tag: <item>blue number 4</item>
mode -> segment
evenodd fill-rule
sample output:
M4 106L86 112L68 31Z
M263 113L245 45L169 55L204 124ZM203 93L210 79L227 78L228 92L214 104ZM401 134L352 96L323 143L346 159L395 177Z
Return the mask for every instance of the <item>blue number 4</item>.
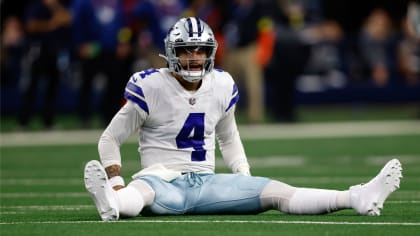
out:
M206 151L203 147L205 143L204 142L204 113L190 113L185 122L181 130L178 134L176 138L176 143L178 148L188 148L192 147L194 150L191 155L191 161L205 161Z

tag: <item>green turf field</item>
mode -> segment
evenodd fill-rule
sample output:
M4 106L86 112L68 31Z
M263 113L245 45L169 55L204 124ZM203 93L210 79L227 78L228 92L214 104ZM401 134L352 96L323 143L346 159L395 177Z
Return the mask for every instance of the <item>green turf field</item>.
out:
M85 163L91 159L97 159L97 147L94 140L85 144L25 145L1 145L0 235L61 235L244 235L382 235L420 235L420 133L390 133L371 135L345 135L318 137L302 135L294 138L278 137L252 139L245 135L244 144L251 163L253 175L266 176L299 186L344 189L351 185L367 181L377 173L385 162L394 157L399 157L403 165L403 178L400 189L389 198L380 217L359 216L353 211L347 210L328 215L314 216L294 216L272 211L257 215L241 215L138 217L114 223L104 223L100 221L91 199L84 188L82 172ZM128 177L138 170L139 164L136 144L131 142L122 146L123 160L123 173L129 182ZM217 172L228 172L219 157Z

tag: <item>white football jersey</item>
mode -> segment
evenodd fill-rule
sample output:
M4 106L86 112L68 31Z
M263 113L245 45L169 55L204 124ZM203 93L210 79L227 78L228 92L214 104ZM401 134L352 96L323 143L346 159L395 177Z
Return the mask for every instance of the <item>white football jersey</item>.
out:
M154 164L160 163L169 169L184 172L214 172L215 164L215 138L216 126L229 112L233 112L234 106L239 97L238 90L231 76L226 72L216 69L206 75L202 80L202 85L198 90L193 92L185 90L166 68L152 69L136 73L132 76L127 84L124 95L126 99L136 104L137 111L142 114L138 117L146 117L140 127L139 147L142 168L146 168Z

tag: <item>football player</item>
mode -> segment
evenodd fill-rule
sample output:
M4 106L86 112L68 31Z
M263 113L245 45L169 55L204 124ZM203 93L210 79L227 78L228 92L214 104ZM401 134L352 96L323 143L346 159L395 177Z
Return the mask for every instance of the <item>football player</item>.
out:
M234 115L235 105L239 99L238 89L229 73L213 68L217 44L213 32L206 23L194 17L180 19L169 31L165 39L165 57L169 68L151 69L136 73L128 80L124 95L128 101L115 116L101 136L98 145L100 161L92 160L86 164L84 172L85 186L92 197L102 220L107 221L114 221L122 217L134 217L140 214L168 215L189 214L251 214L273 209L292 214L320 214L352 208L362 215L379 215L386 198L399 187L402 169L400 162L396 159L389 161L376 177L366 184L353 186L344 191L304 188L295 187L269 178L251 176L248 163L238 131ZM121 174L121 161L120 146L134 131L139 134L139 150L141 158L141 171L134 175L132 180L126 187ZM233 174L215 174L215 140L217 140L225 163L232 170Z

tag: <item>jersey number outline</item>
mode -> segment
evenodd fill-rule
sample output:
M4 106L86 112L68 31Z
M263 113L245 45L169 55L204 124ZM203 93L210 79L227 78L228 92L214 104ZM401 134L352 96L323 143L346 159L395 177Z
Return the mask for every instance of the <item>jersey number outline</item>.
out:
M151 68L140 72L139 74L141 78L141 79L145 79L145 77L149 76L149 75L160 71L154 68ZM132 79L135 84L137 81L137 77L133 76Z
M150 69L145 70L140 73L141 78L143 79L147 76L154 73L159 72L158 70L154 68L150 68Z
M206 151L203 147L205 143L204 142L204 121L205 113L190 113L187 118L182 128L176 137L176 141L177 147L181 149L188 148L192 147L194 150L191 155L191 161L205 161L206 157ZM190 134L193 132L192 137Z

